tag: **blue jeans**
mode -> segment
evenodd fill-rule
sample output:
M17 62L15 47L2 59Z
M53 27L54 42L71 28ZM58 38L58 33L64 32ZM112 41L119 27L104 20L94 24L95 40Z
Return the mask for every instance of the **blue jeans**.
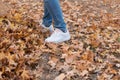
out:
M61 9L59 0L44 0L44 10L43 23L46 27L49 27L52 23L53 20L54 22L54 27L59 29L63 31L64 32L66 32L66 24L63 18L62 9Z

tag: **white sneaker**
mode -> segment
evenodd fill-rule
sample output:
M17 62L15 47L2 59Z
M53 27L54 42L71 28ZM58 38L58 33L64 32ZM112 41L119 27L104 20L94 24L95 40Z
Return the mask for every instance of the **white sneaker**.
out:
M48 27L44 26L46 25L41 24L41 25L45 30L43 31L50 30L48 31L53 32L54 30L53 26L51 25Z
M51 25L48 27L46 27L43 23L42 25L42 21L41 20L40 25L41 27L45 29L43 31L45 32L49 30L51 32L55 31L54 30L53 26Z
M55 29L55 30L51 35L51 36L46 39L45 42L47 42L58 43L66 41L70 39L70 35L68 29L67 32L63 33L65 32L63 32L59 29Z

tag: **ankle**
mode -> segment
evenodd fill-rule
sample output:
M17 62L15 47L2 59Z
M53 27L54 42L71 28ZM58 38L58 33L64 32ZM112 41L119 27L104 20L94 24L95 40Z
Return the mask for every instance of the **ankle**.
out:
M67 32L67 29L61 29L62 32L65 33Z

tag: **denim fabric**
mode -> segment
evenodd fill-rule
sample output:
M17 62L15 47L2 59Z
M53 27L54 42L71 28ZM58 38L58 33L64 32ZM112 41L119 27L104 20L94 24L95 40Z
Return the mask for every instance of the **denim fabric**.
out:
M46 27L49 27L52 23L53 20L54 22L54 27L59 29L63 31L64 32L66 32L66 24L63 18L63 16L62 9L61 9L59 0L44 0L44 10L43 23Z

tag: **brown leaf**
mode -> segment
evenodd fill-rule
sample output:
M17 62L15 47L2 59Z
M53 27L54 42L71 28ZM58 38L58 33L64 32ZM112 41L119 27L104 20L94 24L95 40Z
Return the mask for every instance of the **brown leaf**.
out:
M88 51L84 52L84 54L80 57L84 60L88 60L86 61L94 62L94 60L95 54L91 51Z

